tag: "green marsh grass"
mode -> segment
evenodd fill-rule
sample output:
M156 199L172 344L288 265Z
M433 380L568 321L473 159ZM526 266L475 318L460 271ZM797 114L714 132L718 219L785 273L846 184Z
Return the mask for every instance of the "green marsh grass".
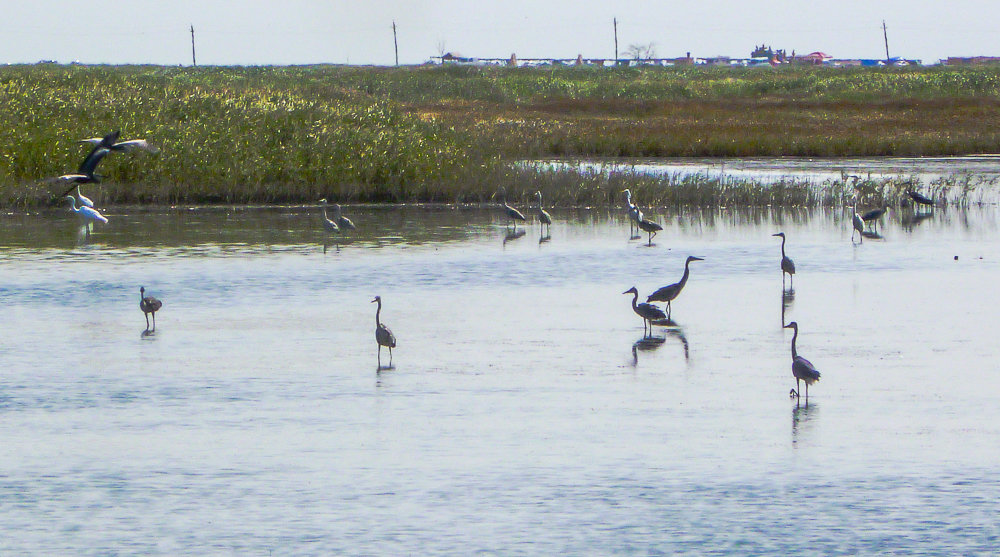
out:
M1000 152L1000 68L831 69L617 68L339 67L242 67L74 66L0 66L0 207L31 207L46 204L61 187L43 180L74 171L87 150L75 140L121 129L125 138L144 137L162 148L159 154L112 154L98 168L107 179L97 188L103 204L306 203L325 197L343 202L483 202L501 185L528 195L539 189L560 204L618 203L620 190L627 186L662 205L787 205L832 204L845 195L837 184L764 183L689 178L609 177L525 171L515 161L548 157L807 156L942 155ZM874 196L894 197L893 185L885 185Z

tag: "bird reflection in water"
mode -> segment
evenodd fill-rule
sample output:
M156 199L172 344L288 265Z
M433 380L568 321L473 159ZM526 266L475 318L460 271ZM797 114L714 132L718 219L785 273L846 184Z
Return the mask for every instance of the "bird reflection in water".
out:
M781 316L781 321L783 329L787 325L786 316L786 312L791 309L795 299L795 292L793 288L784 289L783 287L782 293Z
M633 357L632 367L638 365L638 351L652 351L657 349L665 343L666 337L644 336L633 343L631 349Z
M516 240L525 236L526 232L523 228L519 230L515 229L508 229L501 244L504 246L509 242Z
M885 237L877 232L869 230L867 230L861 233L864 238L875 240L881 240Z
M908 232L912 232L912 230L926 220L930 219L935 215L931 212L927 212L923 213L915 213L911 215L903 216L901 219L901 223L904 230Z
M796 445L802 433L810 428L810 423L818 414L818 404L806 405L800 405L797 400L795 405L792 410L792 444Z
M684 352L685 361L689 361L690 357L689 343L687 339L682 326L669 318L653 320L651 324L659 327L663 327L664 337L647 337L655 343L657 347L663 344L669 338L675 338L680 342L683 348ZM638 341L634 344L638 344L642 341ZM640 351L644 348L639 347Z

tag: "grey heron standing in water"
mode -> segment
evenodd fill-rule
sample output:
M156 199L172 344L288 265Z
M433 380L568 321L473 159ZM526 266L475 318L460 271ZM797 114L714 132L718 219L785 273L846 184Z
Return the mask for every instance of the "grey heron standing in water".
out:
M857 197L855 200L853 208L852 224L853 230L851 239L853 243L854 233L857 232L860 237L860 242L864 243L863 242L864 228L865 228L863 219L857 212Z
M389 348L390 360L389 367L392 367L392 350L396 345L396 339L391 330L380 321L380 314L382 307L381 296L376 296L370 303L377 303L376 322L376 328L375 335L378 347L378 365L381 369L380 356L382 346Z
M702 261L703 258L692 256L686 258L683 276L679 282L659 288L647 297L647 302L666 302L667 305L666 318L669 319L671 314L671 303L680 293L686 284L689 277L689 266L692 261Z
M155 331L155 314L162 306L162 302L156 298L151 296L145 296L145 291L144 287L140 287L140 302L139 306L146 318L147 329L145 330L150 331L149 322L149 316L152 315L153 319L153 326L152 330Z
M542 195L540 191L536 191L536 195L538 202L537 212L540 225L542 225L550 230L550 226L552 221L550 214L543 209L542 204Z
M888 205L883 206L883 207L871 210L861 215L861 219L866 223L870 223L873 224L874 230L877 231L878 222L881 218L888 210Z
M527 220L524 215L515 208L507 204L506 197L506 189L501 187L491 198L495 198L499 193L502 207L505 215L512 223L516 231L517 221L523 222Z
M644 334L646 334L647 326L647 322L650 333L652 332L652 320L666 319L666 314L656 306L648 303L637 303L638 297L638 292L635 286L622 293L625 294L633 294L632 307L633 311L643 319L644 329Z
M797 322L792 321L782 328L792 328L794 332L791 344L792 364L792 371L793 375L796 379L796 388L789 394L799 399L800 385L800 381L804 382L806 386L805 397L808 403L808 387L820 379L821 374L810 361L803 357L798 355L796 348L796 343L799 330Z
M793 261L786 255L785 248L786 238L784 232L775 233L771 236L781 237L782 240L781 247L782 258L780 264L782 272L783 286L784 284L784 275L788 273L789 277L790 285L793 285L793 277L795 273L795 266Z
M331 229L331 231L340 232L347 230L357 230L355 225L349 218L342 216L342 208L340 204L334 204L332 205L334 216L332 220L326 217L326 206L329 204L325 198L320 200L324 207L324 218L328 221L333 223L336 225L336 229Z
M648 234L647 246L651 246L651 240L657 233L663 229L661 225L648 219L642 218L637 222L637 226Z

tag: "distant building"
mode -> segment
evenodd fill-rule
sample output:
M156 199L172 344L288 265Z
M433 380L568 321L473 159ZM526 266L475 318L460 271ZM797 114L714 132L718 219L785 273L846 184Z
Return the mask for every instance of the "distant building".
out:
M949 57L943 61L943 65L983 65L1000 64L1000 57L988 56L976 56L972 57Z

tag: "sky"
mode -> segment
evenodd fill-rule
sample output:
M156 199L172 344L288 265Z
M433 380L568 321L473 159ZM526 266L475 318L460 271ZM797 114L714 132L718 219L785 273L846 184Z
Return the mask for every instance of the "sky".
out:
M189 65L192 61L190 28L193 24L198 65L278 65L323 63L392 65L394 60L392 23L396 21L400 64L419 64L446 52L481 58L574 58L581 53L586 59L615 56L613 19L617 19L620 55L631 45L653 45L657 57L748 56L756 45L765 44L799 54L821 51L837 58L884 58L882 20L887 23L890 55L932 63L949 56L1000 55L1000 9L994 0L955 0L946 3L915 0L874 0L738 2L732 0L624 1L620 2L519 0L491 1L463 0L412 1L244 0L142 0L87 2L76 0L0 0L0 63L31 63L46 59L64 63Z

